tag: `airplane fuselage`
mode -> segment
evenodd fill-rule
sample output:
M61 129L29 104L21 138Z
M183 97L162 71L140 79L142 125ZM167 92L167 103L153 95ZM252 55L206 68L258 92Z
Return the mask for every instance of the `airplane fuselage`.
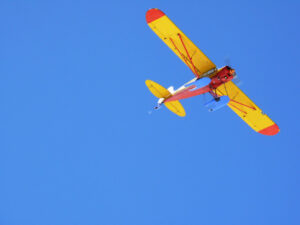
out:
M229 66L225 66L214 73L207 77L201 78L195 78L185 84L176 90L170 97L166 98L163 102L168 102L192 97L203 94L208 92L213 93L213 91L221 85L232 80L235 76L235 71L231 68ZM208 79L209 81L206 80Z

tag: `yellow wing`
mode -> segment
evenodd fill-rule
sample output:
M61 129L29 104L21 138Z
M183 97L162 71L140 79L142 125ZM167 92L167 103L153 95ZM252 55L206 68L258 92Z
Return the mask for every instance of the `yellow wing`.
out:
M209 71L213 71L216 67L214 63L194 44L161 10L157 9L149 9L146 14L146 20L151 29L172 49L175 53L193 72L195 76L200 77Z
M220 96L224 95L228 95L230 99L228 106L240 117L253 129L257 132L266 135L274 135L279 132L279 128L267 115L263 113L261 109L257 106L231 81L225 84L218 87L215 93Z

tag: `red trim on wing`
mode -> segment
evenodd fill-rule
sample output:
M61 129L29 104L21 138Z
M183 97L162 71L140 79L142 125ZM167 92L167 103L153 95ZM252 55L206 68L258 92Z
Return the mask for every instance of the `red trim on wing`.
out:
M151 9L147 11L146 15L146 19L147 23L150 23L156 20L165 15L161 10L157 9Z
M280 130L277 124L274 124L262 130L258 131L260 133L264 135L276 135Z

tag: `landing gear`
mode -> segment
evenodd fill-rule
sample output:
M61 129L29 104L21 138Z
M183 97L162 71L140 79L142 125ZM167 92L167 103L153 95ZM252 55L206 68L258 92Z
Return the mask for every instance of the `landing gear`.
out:
M161 106L161 104L159 104L153 108L156 110L158 110Z
M160 98L157 103L157 106L154 107L155 110L158 110L161 106L163 103L165 99L164 98Z
M213 97L216 102L219 102L220 100L220 95L219 97L216 93L216 89L215 88L213 92L213 90L209 91L209 92Z

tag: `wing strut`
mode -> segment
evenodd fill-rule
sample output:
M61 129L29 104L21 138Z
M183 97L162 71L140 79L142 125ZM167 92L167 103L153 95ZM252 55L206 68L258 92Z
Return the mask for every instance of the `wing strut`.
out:
M191 57L190 56L184 43L180 34L179 32L178 35L186 52L189 59L193 67L196 74L196 76L200 77L199 76L199 74L198 76L196 68L193 62Z
M227 104L235 108L245 114L249 114L248 113L233 105L229 103ZM231 102L231 99L230 100Z
M240 102L236 101L232 99L229 100L231 101L244 106L254 110L255 110L257 109L251 106L249 106Z
M197 73L197 71L194 64L193 65L192 58L190 58L189 54L185 46L180 34L178 32L178 36L179 36L182 43L185 49L190 60L190 62L192 65L194 69L194 70L191 68L186 58L182 52L178 49L174 42L172 38L169 38L172 43L174 47L179 53L185 62L186 64L195 75L197 77L199 77Z
M240 102L236 101L232 99L230 99L230 102L233 102L238 104L249 108L253 110L256 110L256 108L252 106L247 105ZM230 105L238 109L243 112L243 111L238 108L235 106L233 106L232 104ZM224 95L219 89L218 91L223 95ZM224 85L225 87L225 84Z

